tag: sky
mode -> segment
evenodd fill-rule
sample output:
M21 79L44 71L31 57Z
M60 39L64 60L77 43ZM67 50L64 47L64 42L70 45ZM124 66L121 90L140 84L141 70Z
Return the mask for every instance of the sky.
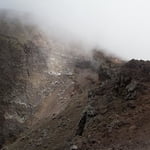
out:
M13 9L20 11L26 12L30 13L36 17L38 24L47 30L52 32L63 39L70 40L74 40L81 41L88 45L92 47L98 47L108 52L112 53L125 59L141 59L150 60L150 0L0 0L0 8Z

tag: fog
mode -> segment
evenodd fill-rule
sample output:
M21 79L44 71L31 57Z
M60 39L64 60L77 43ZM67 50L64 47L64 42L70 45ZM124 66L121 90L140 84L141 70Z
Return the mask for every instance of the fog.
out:
M26 0L0 0L0 8L13 9L24 12L34 15L39 25L48 32L56 35L64 40L69 41L80 41L92 47L98 47L106 51L126 59L136 58L137 59L150 59L150 0L87 0Z

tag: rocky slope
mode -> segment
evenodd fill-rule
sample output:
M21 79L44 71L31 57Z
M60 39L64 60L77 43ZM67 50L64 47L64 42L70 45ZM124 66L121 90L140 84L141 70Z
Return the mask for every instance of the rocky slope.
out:
M126 63L124 62L119 63L113 60L113 61L105 61L105 65L100 65L99 72L95 72L95 75L99 73L99 81L93 75L93 67L92 67L86 63L82 69L77 65L76 68L78 74L74 74L76 81L75 81L73 90L70 94L71 99L66 109L56 116L50 117L40 123L37 124L37 126L23 134L18 139L14 144L8 146L7 148L11 150L35 150L33 149L42 150L46 149L49 150L61 150L59 149L74 150L78 149L81 150L137 150L147 150L150 148L149 139L150 134L149 121L150 106L149 97L149 82L150 62L132 60ZM90 74L87 77L87 69Z
M0 145L9 141L13 141L19 133L23 131L25 124L26 119L32 114L33 107L40 101L43 94L41 88L46 85L41 82L46 76L44 72L47 68L46 59L46 55L40 50L41 48L36 44L37 38L41 39L40 35L40 31L31 26L23 25L20 20L13 15L11 19L6 11L0 13L0 54L1 52L0 59L0 95L0 118L1 122L0 127ZM40 78L37 77L40 76ZM39 84L36 83L39 82Z
M0 148L2 145L6 145L15 141L21 133L25 132L28 128L33 127L40 123L46 118L52 118L58 114L65 109L71 98L71 92L73 95L75 79L74 68L79 60L85 59L81 54L76 52L77 48L72 48L59 42L52 40L48 40L48 37L36 26L28 22L26 23L22 20L22 16L18 16L15 12L1 11L0 16L0 53L1 51L0 60L0 85L1 83L0 92L0 118L1 122L0 127ZM71 48L74 51L70 51ZM86 59L87 61L91 58Z
M143 61L133 60L125 62L113 57L107 56L95 49L91 55L86 55L85 53L81 53L79 48L69 46L53 40L49 40L43 32L39 29L30 24L25 24L15 17L10 17L4 11L0 17L0 29L5 29L0 32L0 85L1 83L0 92L0 118L1 122L0 127L0 144L3 150L83 150L150 150L150 123L149 119L150 109L150 96L149 92L150 84L150 61ZM13 24L17 22L17 26Z

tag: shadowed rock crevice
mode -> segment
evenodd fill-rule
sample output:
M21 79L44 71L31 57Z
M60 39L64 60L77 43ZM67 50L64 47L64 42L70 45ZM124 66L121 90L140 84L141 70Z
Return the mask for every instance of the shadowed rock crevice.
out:
M78 128L76 132L76 135L82 136L86 123L87 119L87 113L85 112L82 117L78 125Z

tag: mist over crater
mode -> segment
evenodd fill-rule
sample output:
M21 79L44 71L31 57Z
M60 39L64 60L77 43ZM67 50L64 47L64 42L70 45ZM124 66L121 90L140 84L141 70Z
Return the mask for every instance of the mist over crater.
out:
M149 41L150 35L150 9L149 11L150 2L147 0L143 2L142 0L129 0L125 1L113 0L106 1L102 0L96 0L92 1L88 0L75 0L77 1L69 0L61 0L63 1L55 0L47 0L43 1L37 0L21 0L23 1L15 0L7 0L0 2L0 8L5 9L11 9L21 12L28 14L30 16L34 16L35 20L34 21L41 27L50 35L52 35L68 43L73 42L81 43L90 49L97 47L107 52L112 53L124 59L129 59L133 58L138 59L150 59L149 54L150 45Z

